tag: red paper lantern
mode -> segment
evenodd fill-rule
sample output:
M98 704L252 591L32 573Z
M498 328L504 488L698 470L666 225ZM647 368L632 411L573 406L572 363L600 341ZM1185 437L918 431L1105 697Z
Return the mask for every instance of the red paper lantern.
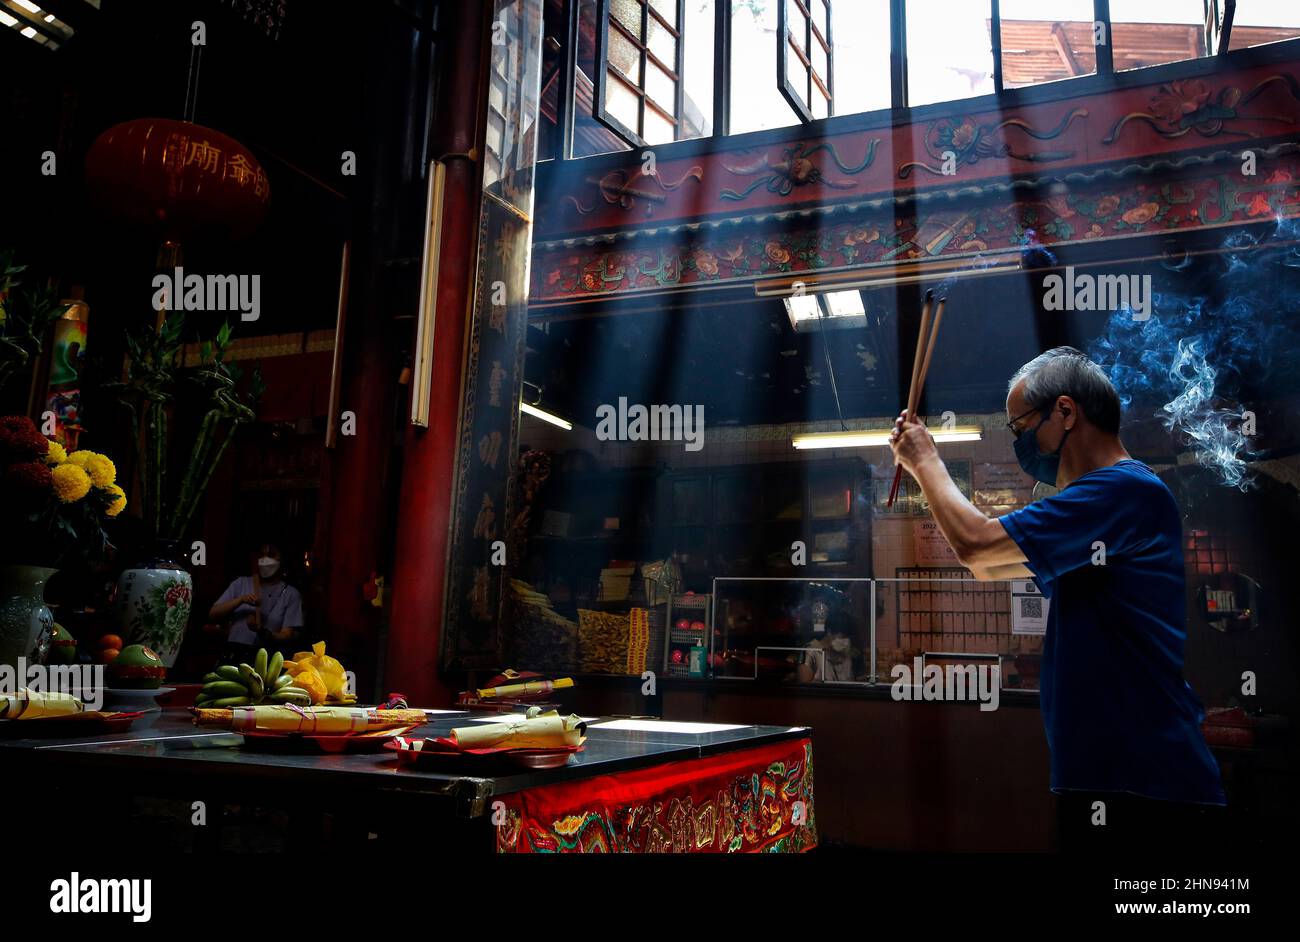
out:
M259 162L245 146L220 132L188 122L156 118L130 120L107 129L95 140L86 156L86 182L89 193L108 213L131 222L159 228L163 238L179 240L203 230L216 229L236 238L252 232L263 219L270 196L269 180Z

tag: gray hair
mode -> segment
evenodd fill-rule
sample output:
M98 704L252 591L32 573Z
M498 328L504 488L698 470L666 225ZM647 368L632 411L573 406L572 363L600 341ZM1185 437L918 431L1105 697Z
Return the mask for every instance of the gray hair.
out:
M1008 385L1008 394L1023 378L1025 382L1024 395L1027 406L1041 410L1049 409L1060 395L1068 396L1077 403L1088 420L1104 432L1115 434L1119 432L1121 404L1117 393L1103 369L1076 348L1063 346L1042 353L1021 367L1011 378Z

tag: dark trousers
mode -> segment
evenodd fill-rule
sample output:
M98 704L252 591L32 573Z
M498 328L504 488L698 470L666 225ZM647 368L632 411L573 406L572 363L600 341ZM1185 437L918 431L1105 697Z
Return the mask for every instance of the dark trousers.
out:
M1113 854L1165 856L1171 854L1204 852L1220 848L1226 836L1225 825L1226 812L1223 807L1161 800L1114 792L1065 792L1057 795L1058 848L1064 853L1108 856Z

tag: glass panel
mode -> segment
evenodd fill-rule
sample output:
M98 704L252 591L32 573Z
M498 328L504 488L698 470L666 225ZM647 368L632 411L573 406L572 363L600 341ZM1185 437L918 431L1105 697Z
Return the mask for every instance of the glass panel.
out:
M1018 87L1093 73L1096 69L1093 23L1093 0L1006 0L1001 7L1003 87Z
M1229 49L1238 49L1293 38L1300 37L1300 6L1290 0L1238 0L1229 45Z
M823 118L829 116L829 100L814 83L812 95L812 114L814 118Z
M800 102L807 104L807 70L791 45L787 42L786 47L787 58L786 62L787 78L788 83Z
M677 0L651 0L651 8L669 25L675 28L677 24ZM712 7L713 3L693 3L696 7L705 8Z
M684 82L684 94L682 114L683 125L678 136L684 139L711 135L713 131L714 57L715 16L712 3L692 3L687 4L683 40L684 44L683 53L682 78Z
M991 3L987 0L970 0L957 4L942 0L906 0L909 105L915 105L968 98L993 93L993 66L990 35Z
M577 98L574 116L574 130L573 153L575 157L589 156L597 154L626 151L631 147L606 127L595 120L593 114L594 84L582 68L577 69L575 93Z
M805 51L807 30L807 19L803 14L794 0L787 0L787 28L790 39L800 51Z
M677 40L673 33L656 20L651 17L648 27L649 41L648 45L651 51L667 66L672 69L676 69L676 60Z
M607 56L609 64L618 69L634 84L639 84L640 79L641 51L616 29L611 29L609 35L609 50Z
M776 579L755 581L720 578L716 582L712 665L715 676L797 683L863 683L869 680L871 657L872 592L870 579Z
M515 461L486 461L472 442L499 441L503 452L512 456L528 328L528 276L531 254L538 110L543 40L542 0L496 0L489 6L495 23L504 24L504 43L489 45L489 77L501 88L504 107L488 111L491 123L503 119L498 167L485 162L482 188L496 198L481 200L477 232L481 234L472 264L477 286L502 285L507 304L495 304L492 290L475 290L467 330L467 342L485 364L500 363L499 370L483 369L466 376L466 400L461 411L466 447L456 449L449 559L447 607L443 624L443 664L474 663L500 648L501 621L496 617L511 586L502 567L491 565L489 545L482 539L482 508L507 506L506 495L515 478Z
M636 0L610 0L610 16L624 26L632 36L638 40L642 39L641 23L642 19L642 4Z
M774 3L758 4L736 0L731 0L732 25L731 90L731 134L787 126L801 122L793 109L777 89L775 57L779 48L776 41L776 7Z
M667 73L652 63L648 63L646 89L651 98L665 111L671 114L675 113L676 84Z
M890 29L888 3L838 2L830 9L835 22L832 32L836 94L835 112L842 115L888 108L891 102L890 79Z
M1206 56L1203 28L1204 8L1202 0L1112 0L1110 6L1112 26L1111 40L1115 70L1120 71Z
M814 70L825 80L829 73L829 59L825 48L819 40L814 37L810 46L811 52L811 57Z
M830 23L829 14L825 0L812 0L812 5L811 10L814 22L822 34L824 38L829 35Z
M620 122L630 130L636 131L638 127L638 114L640 106L640 97L619 79L613 70L607 70L605 106L606 113Z
M670 142L675 139L675 126L672 121L662 115L655 109L648 106L645 110L645 129L642 136L649 144L657 144Z

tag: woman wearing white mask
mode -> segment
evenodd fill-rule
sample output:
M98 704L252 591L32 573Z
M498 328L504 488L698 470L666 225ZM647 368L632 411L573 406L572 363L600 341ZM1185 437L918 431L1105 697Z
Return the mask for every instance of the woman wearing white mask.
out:
M228 637L228 649L222 661L250 661L257 647L289 648L303 625L301 594L283 579L281 551L270 543L259 546L253 555L252 574L236 577L210 609L209 617L215 621L232 619Z

